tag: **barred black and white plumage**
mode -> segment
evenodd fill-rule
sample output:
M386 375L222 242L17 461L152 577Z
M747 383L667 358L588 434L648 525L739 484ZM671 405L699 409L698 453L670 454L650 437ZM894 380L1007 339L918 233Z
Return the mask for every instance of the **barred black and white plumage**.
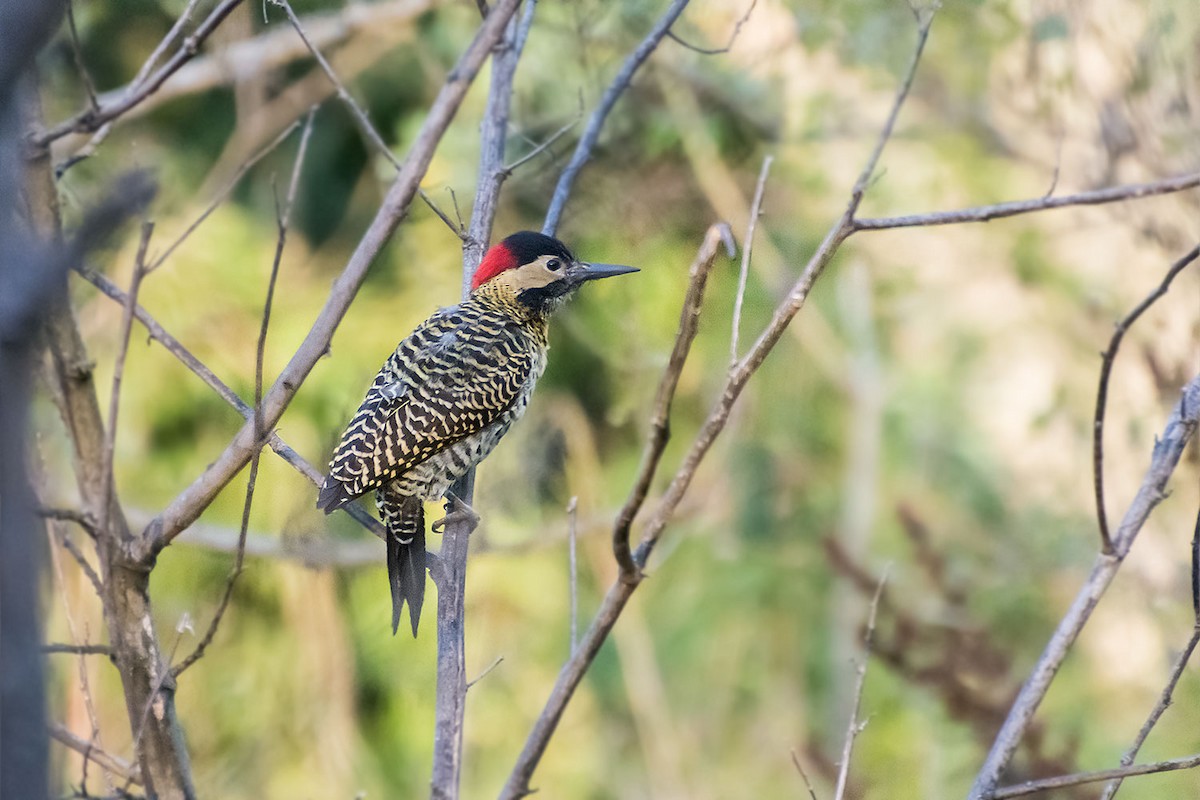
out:
M393 603L393 633L398 626L403 603L408 602L411 627L416 635L425 586L424 501L442 498L457 479L490 453L512 424L523 414L546 362L548 318L583 281L635 271L631 268L579 263L561 242L534 232L517 233L490 249L476 273L472 293L461 304L439 310L401 342L379 371L332 457L328 474L316 504L328 514L372 489L387 535L389 581Z

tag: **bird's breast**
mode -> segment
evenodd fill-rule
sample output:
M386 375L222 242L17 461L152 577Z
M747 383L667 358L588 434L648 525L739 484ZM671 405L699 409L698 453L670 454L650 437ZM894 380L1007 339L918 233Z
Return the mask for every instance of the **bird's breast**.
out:
M399 493L418 496L425 500L435 500L443 497L453 483L490 454L515 422L524 415L537 382L546 368L546 348L535 348L532 367L513 404L486 427L455 442L393 480L392 487Z

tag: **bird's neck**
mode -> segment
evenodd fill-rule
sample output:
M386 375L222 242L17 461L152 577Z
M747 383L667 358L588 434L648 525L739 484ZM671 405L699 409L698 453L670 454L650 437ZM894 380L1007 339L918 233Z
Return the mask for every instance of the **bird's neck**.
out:
M523 326L542 331L547 330L549 317L553 309L534 307L520 300L508 286L494 284L484 284L471 292L468 302L476 303L485 308L498 312Z

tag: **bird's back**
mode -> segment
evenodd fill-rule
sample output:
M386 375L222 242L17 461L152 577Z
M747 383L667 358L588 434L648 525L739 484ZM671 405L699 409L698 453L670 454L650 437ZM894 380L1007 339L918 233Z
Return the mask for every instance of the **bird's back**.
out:
M489 452L509 425L519 417L545 364L546 328L545 319L516 316L510 308L485 295L471 297L459 305L439 310L402 341L381 368L333 455L329 475L320 493L318 507L330 512L365 492L391 482L404 493L430 498L440 496L448 485Z

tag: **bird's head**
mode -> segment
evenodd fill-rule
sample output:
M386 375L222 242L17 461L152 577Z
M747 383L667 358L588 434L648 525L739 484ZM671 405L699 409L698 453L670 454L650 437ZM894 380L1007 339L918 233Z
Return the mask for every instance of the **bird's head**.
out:
M580 262L560 240L540 233L523 231L509 236L489 249L473 276L472 291L485 287L508 294L520 303L541 314L550 313L562 304L582 284L589 281L639 271L629 266Z

